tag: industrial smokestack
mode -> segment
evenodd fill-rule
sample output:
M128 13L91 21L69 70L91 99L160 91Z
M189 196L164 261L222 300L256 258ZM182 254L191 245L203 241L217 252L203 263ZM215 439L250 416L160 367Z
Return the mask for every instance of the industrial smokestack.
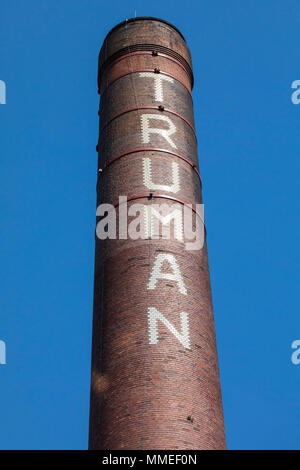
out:
M96 243L90 422L90 449L128 450L143 449L225 449L225 436L206 245L204 232L204 242L196 249L187 248L189 240L183 222L183 209L193 213L193 227L203 221L198 205L202 200L192 99L193 75L190 53L182 34L168 22L155 18L143 17L128 20L114 27L105 39L99 55L98 87L100 95L100 125L98 147L97 220ZM110 204L116 211L117 223L105 240L103 234L103 222L110 211L103 203ZM135 215L137 202L142 216L140 237L128 236L129 226ZM171 229L169 238L154 223L155 217ZM166 216L158 213L163 204L173 212Z

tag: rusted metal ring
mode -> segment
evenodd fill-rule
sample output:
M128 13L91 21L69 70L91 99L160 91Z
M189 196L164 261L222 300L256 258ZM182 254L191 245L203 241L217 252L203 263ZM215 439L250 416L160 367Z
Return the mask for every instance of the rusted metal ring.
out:
M141 148L133 149L124 153L123 153L112 159L102 168L101 168L97 171L102 174L104 170L113 163L123 157L136 153L147 151L155 151L160 152L167 153L181 159L182 160L189 164L193 169L199 178L201 186L202 188L202 184L200 174L195 163L192 162L187 158L179 154L165 149L159 148L147 147L143 147L145 148Z
M106 84L106 85L101 91L101 97L109 87L110 86L118 80L124 77L134 73L149 72L150 72L154 73L152 69L136 69L129 72L127 72L117 77L110 82ZM160 74L168 76L172 78L178 82L182 85L183 85L190 95L191 97L192 95L192 94L188 87L184 84L184 82L175 77L175 75L167 73L167 72L160 71Z
M122 54L118 57L107 62L99 67L98 78L98 85L101 89L101 84L102 78L104 73L114 65L120 61L134 55L153 55L153 50L138 50L126 53L128 50L128 48L125 48ZM162 57L175 63L185 71L191 82L191 88L193 88L193 75L192 71L187 63L183 64L182 62L168 54L161 52L156 51L158 57Z
M119 117L127 113L139 110L145 110L149 109L162 111L161 110L158 106L138 106L136 107L130 108L120 112L104 123L104 124L99 131L99 134L114 120ZM177 113L176 112L166 108L164 108L164 112L166 112L174 115L182 119L191 129L193 133L196 140L197 140L196 133L194 128L192 124L185 118L181 115Z
M133 200L146 198L150 199L155 198L162 198L174 201L183 205L190 208L192 211L198 215L204 226L205 226L205 224L201 214L193 207L193 205L182 200L168 195L152 193L147 193L145 194L130 196L126 198L126 202ZM117 207L125 202L125 201L120 203L120 201L112 205L115 207Z

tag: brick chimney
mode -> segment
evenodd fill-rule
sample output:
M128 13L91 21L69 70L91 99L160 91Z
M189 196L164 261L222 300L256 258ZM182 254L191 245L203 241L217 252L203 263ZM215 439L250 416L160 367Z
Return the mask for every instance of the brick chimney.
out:
M222 449L226 447L208 262L203 219L197 205L202 204L201 181L199 173L192 98L193 76L191 56L184 38L177 28L163 20L147 17L127 20L113 28L105 38L99 57L98 85L100 97L99 123L97 200L97 231L108 212L100 209L103 204L111 204L116 213L116 237L102 238L96 235L90 425L90 449L129 450L142 449ZM184 208L193 214L193 228L197 221L202 225L204 241L199 249L188 249L188 240L183 221ZM129 226L136 214L136 207L140 208L142 234L140 238L129 237L124 221ZM170 237L165 236L154 222L155 218L160 220L162 226L170 226ZM163 203L172 214L171 218L157 212Z

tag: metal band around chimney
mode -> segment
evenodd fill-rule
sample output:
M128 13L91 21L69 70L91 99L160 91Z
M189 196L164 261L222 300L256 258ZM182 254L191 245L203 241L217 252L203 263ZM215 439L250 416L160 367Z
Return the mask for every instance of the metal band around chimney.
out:
M136 153L143 152L147 152L152 151L166 153L176 157L184 161L189 165L190 165L195 172L198 177L199 178L201 187L202 187L202 183L201 179L200 174L197 168L197 165L187 158L181 155L166 149L150 147L142 147L144 148L139 148L130 150L110 160L103 168L99 168L98 172L102 173L112 164L118 160L122 158Z
M170 200L185 206L191 209L194 213L198 215L200 219L204 226L205 226L205 224L201 213L198 212L193 206L193 205L187 202L177 198L169 196L165 194L150 193L146 193L148 194L135 195L127 197L126 202L138 199L143 199L148 198L146 199L158 198ZM118 207L121 203L119 202L113 204L114 207Z
M161 106L139 106L121 111L117 114L104 123L99 132L101 133L111 122L125 114L136 111L141 110L154 110L162 112L165 112L176 116L183 120L191 129L194 135L195 139L197 139L195 130L192 124L183 116L176 112L164 107L164 106L159 105Z
M148 72L153 72L153 69L135 69L131 71L121 74L115 78L103 87L102 86L101 93L102 96L105 93L106 89L117 81L122 78L135 73ZM191 92L189 89L183 81L178 79L175 75L160 70L160 74L167 76L175 80L185 87L185 88L191 96Z

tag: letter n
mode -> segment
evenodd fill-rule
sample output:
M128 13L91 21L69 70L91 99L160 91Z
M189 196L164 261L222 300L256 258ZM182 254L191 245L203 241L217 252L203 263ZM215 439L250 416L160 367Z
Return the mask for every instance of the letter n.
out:
M185 348L190 348L189 327L188 315L185 311L180 313L181 325L181 333L177 331L173 325L168 321L166 317L159 312L155 307L148 307L148 319L150 340L149 341L150 344L157 344L159 339L158 334L158 320L160 320L169 330L180 342Z

